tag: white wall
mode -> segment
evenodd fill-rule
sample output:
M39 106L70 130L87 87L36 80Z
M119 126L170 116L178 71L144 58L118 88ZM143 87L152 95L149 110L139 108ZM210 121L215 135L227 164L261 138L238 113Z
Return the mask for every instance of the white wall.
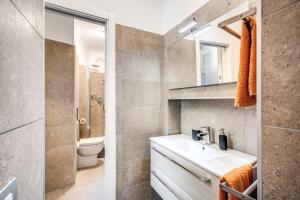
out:
M103 16L107 16L107 12L112 12L115 16L116 23L136 28L147 31L161 34L165 33L179 23L207 2L210 0L207 0L137 0L67 0L46 0L46 2L52 3L71 8L75 9L79 7L82 8L91 14L91 13Z
M161 22L161 33L165 34L167 32L177 25L190 15L201 7L209 1L210 0L164 0L163 8L163 12Z
M62 15L56 14L48 11L46 12L45 13L45 38L69 44L74 45L74 20L71 18Z
M137 28L143 30L156 33L161 33L161 21L163 9L163 0L83 0L46 0L46 2L51 3L57 4L63 6L74 9L79 7L81 8L90 14L105 16L107 15L107 11L113 13L115 16L116 23L128 26Z

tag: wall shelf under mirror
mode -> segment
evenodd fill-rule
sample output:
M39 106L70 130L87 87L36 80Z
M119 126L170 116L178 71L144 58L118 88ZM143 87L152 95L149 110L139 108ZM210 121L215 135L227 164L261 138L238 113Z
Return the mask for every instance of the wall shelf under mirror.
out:
M226 84L211 85L207 86L193 87L184 88L172 89L168 89L167 92L167 99L170 100L182 100L186 99L190 100L195 99L204 100L225 99L223 100L229 99L235 99L236 85L236 83L224 83Z

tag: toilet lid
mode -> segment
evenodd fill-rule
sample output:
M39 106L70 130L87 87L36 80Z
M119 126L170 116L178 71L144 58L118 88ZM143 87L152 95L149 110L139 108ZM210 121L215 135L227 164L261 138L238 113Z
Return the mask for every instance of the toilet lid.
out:
M91 145L95 144L99 144L104 142L104 137L95 137L93 138L88 138L80 139L80 141L78 143L79 146Z

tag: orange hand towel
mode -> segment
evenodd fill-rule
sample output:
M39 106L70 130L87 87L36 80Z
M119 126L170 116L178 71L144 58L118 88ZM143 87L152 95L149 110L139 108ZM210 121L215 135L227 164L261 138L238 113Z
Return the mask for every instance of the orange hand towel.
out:
M251 35L251 40L250 55L249 74L249 84L248 82L249 95L252 97L256 96L256 22L255 18L250 16L249 18L249 22Z
M238 78L235 102L235 107L242 107L251 106L256 103L256 22L253 17L249 17L249 22L244 22L243 20L242 27L241 41L240 54L240 61Z
M232 188L240 192L244 192L251 184L253 180L253 171L252 166L251 164L247 164L235 169L221 177L220 179L220 183L225 182L227 183L227 186ZM219 190L219 200L236 200L240 199L230 194L228 194L222 190Z

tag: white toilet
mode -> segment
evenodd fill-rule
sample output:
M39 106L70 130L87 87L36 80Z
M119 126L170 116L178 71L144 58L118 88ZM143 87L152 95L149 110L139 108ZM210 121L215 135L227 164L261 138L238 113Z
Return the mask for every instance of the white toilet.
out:
M91 138L79 139L81 140L77 142L77 167L78 169L82 168L91 167L97 165L98 159L97 157L100 152L104 149L104 137L93 137L95 138Z

